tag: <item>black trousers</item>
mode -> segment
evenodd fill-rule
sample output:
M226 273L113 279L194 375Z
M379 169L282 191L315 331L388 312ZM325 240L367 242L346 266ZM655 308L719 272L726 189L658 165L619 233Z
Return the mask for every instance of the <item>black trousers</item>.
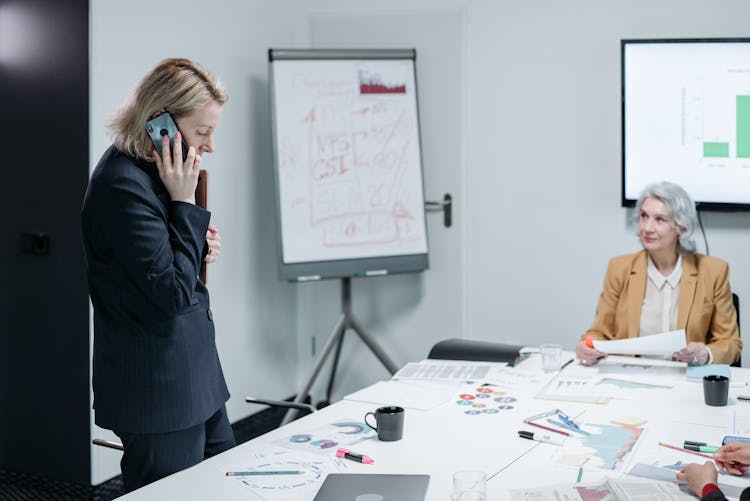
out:
M135 434L113 431L122 440L124 451L120 464L123 478L123 489L126 493L199 463L204 459L229 449L236 444L232 429L228 420L225 405L204 423L187 429L164 433L146 434Z

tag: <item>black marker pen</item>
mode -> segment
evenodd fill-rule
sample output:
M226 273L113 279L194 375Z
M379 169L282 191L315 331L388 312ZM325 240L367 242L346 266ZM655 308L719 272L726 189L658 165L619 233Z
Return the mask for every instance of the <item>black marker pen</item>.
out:
M518 433L519 437L541 442L547 443L560 446L563 445L562 442L555 440L552 436L545 434L526 431L520 430Z

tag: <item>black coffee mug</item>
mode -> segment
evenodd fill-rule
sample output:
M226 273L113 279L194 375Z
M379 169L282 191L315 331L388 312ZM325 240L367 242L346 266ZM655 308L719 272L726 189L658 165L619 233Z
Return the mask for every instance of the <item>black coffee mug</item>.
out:
M373 412L368 412L365 416L364 421L368 426L377 432L378 439L382 441L396 441L401 439L403 435L404 417L405 413L403 407L393 406L379 407ZM367 421L368 416L374 415L376 423L375 427Z
M705 404L712 406L723 406L727 405L729 385L729 377L718 375L706 375L703 379L704 398Z

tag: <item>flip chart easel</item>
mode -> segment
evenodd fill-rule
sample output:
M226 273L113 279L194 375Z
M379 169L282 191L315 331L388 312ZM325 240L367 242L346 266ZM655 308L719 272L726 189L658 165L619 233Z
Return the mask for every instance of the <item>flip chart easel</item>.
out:
M416 52L412 49L367 50L269 49L269 55L277 208L279 272L280 279L296 282L312 282L335 277L342 280L342 311L308 379L296 397L299 402L305 399L324 362L336 347L328 395L329 400L344 334L351 328L392 374L397 368L351 314L351 278L424 271L429 266L416 85ZM286 423L298 411L287 412Z

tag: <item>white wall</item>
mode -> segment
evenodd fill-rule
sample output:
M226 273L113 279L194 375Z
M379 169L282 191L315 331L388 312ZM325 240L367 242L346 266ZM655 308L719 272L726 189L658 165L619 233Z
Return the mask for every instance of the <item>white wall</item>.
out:
M426 195L433 200L450 191L457 200L454 228L443 229L438 215L428 215L432 267L426 273L354 281L354 314L398 364L424 357L436 339L459 336L535 344L556 339L570 348L592 319L608 258L639 249L627 210L620 208L620 38L749 36L750 2L726 0L719 5L701 0L628 1L594 0L547 1L543 0L382 0L376 4L346 0L218 0L210 4L193 0L92 0L91 150L92 166L109 143L102 126L140 76L164 56L185 55L202 61L226 82L231 96L217 133L217 152L204 162L211 173L210 205L225 242L221 262L210 269L209 282L217 322L219 350L232 395L228 408L233 421L258 410L241 402L247 393L279 398L293 394L312 363L311 338L321 347L339 312L339 283L292 285L277 281L266 58L268 47L417 46ZM730 262L732 287L748 305L750 296L750 214L708 213L704 217L711 253ZM341 379L333 398L387 375L353 335L347 338ZM750 322L745 305L741 323ZM429 85L447 79L451 84Z

